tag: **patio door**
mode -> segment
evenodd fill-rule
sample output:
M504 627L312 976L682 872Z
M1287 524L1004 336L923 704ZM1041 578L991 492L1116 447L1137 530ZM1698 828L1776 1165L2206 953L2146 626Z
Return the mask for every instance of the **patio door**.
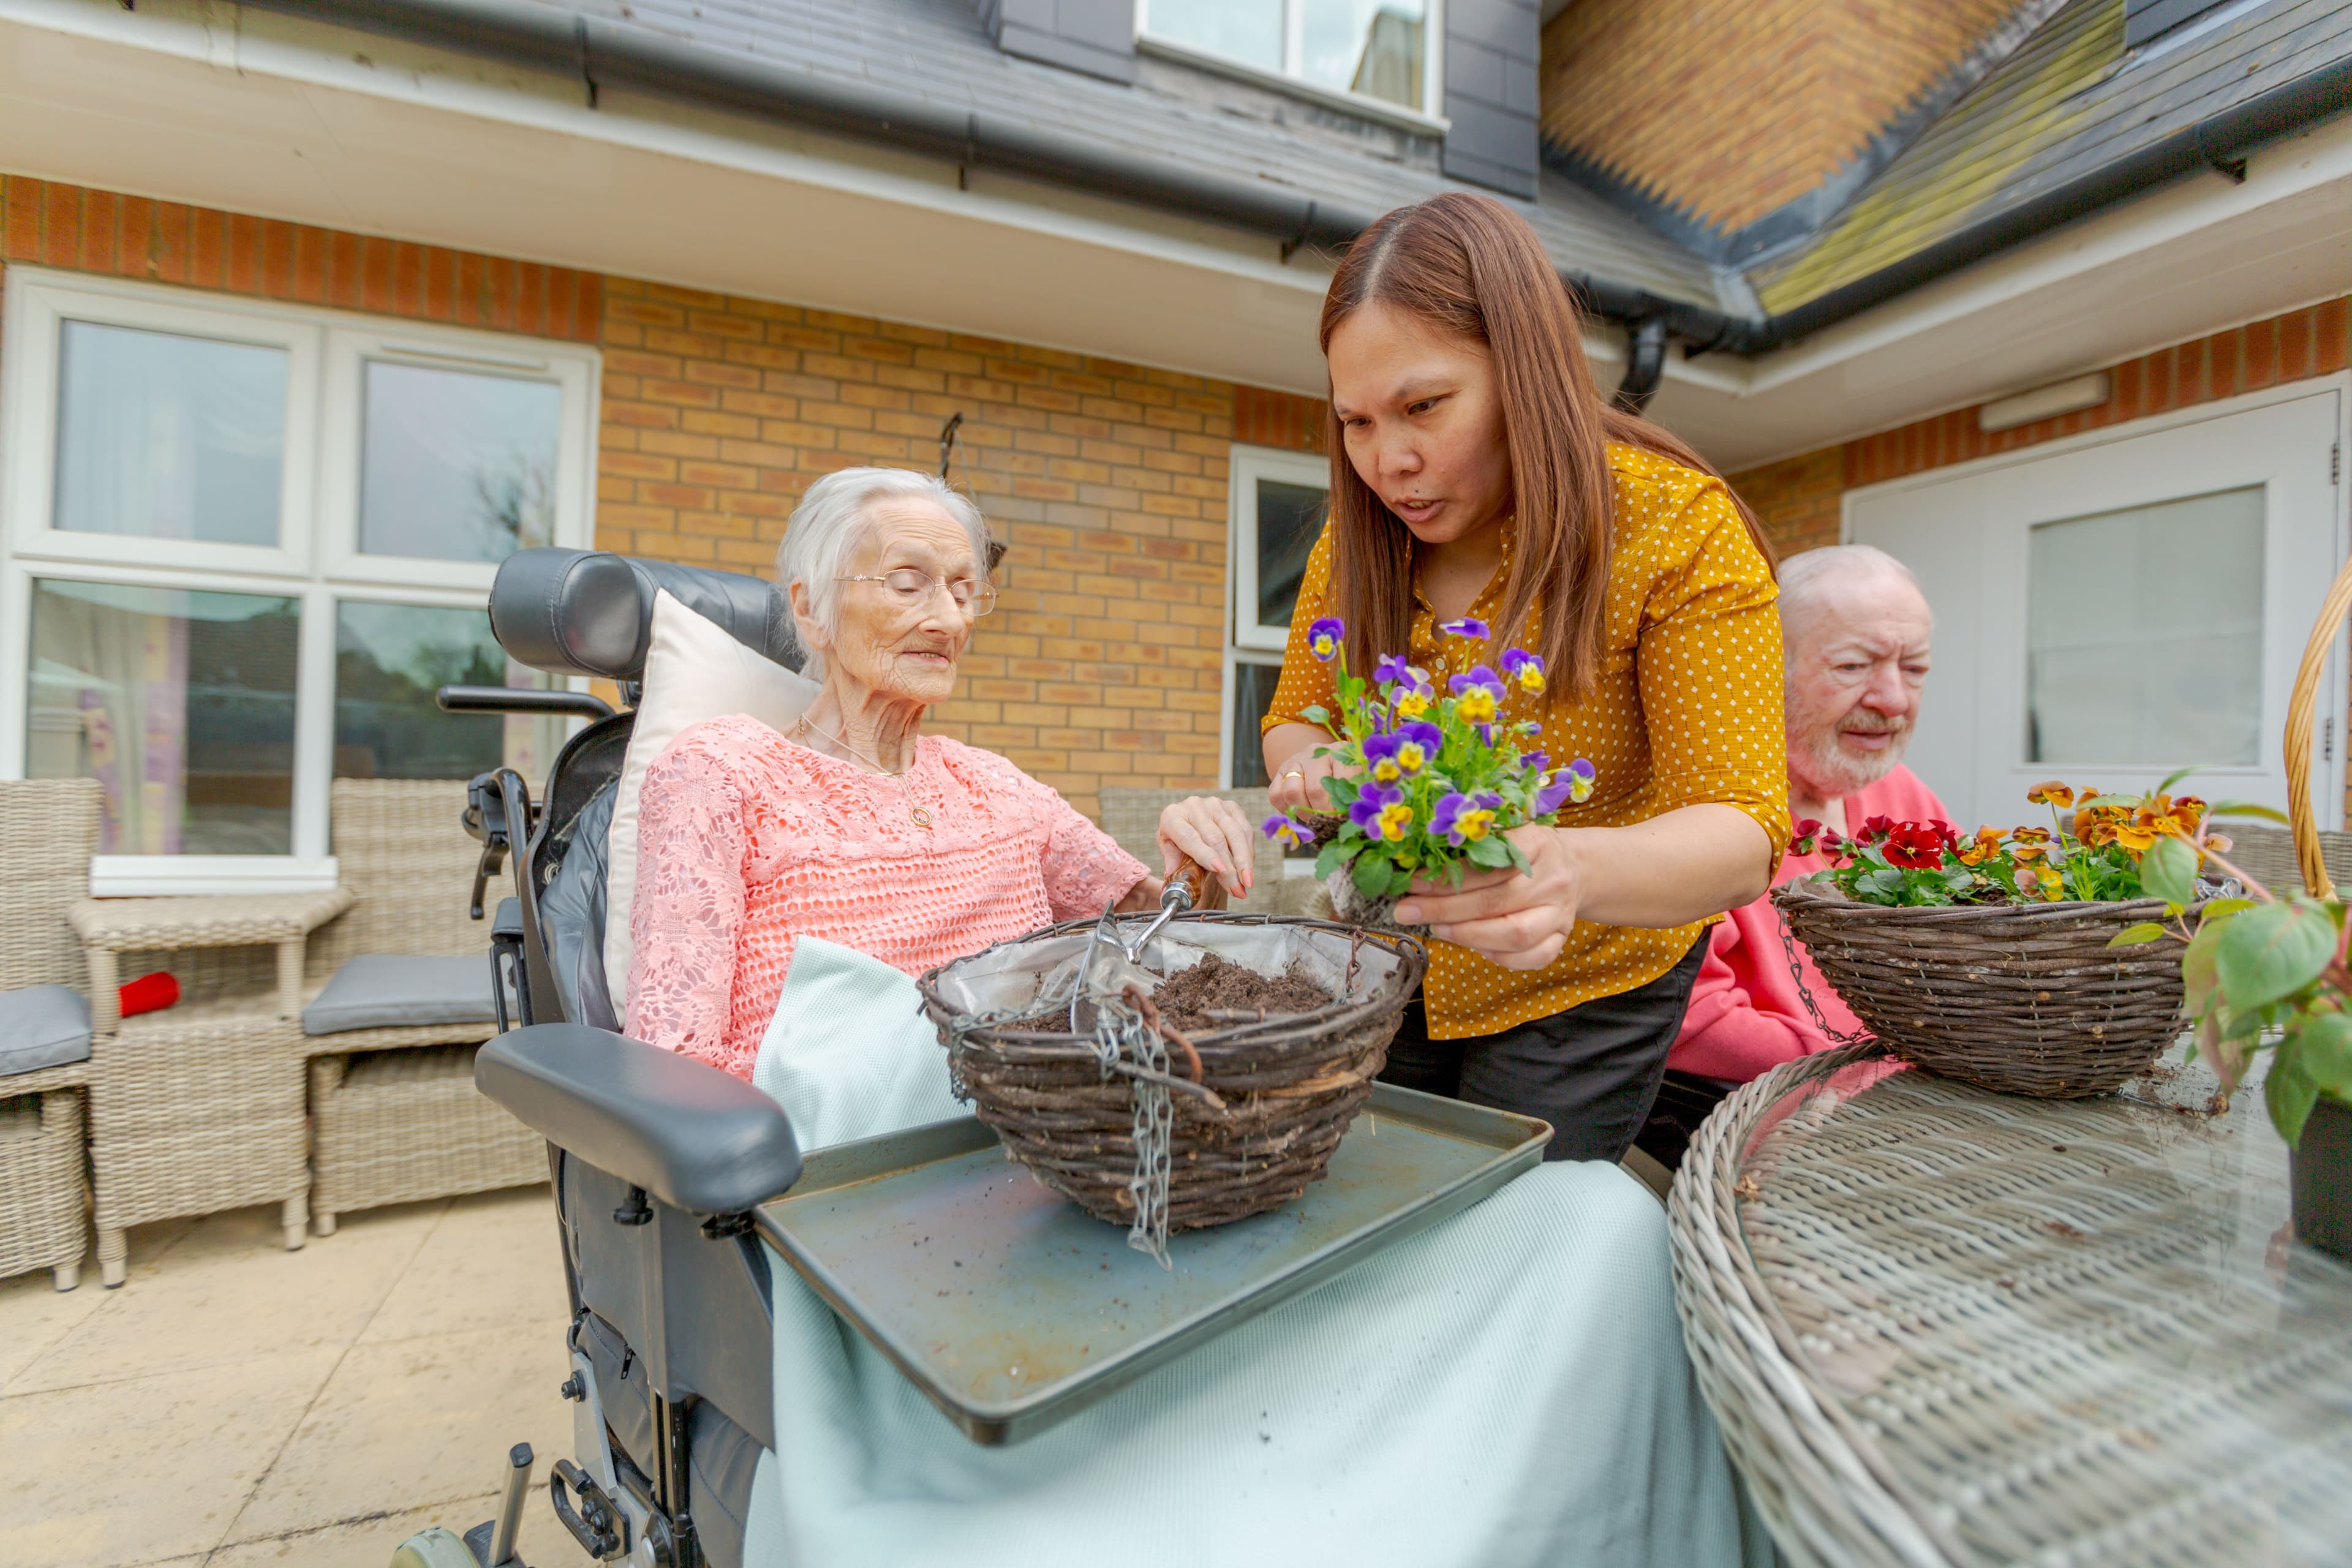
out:
M2282 726L2305 637L2346 548L2337 452L2344 411L2333 388L2104 441L1856 492L1848 500L1846 539L1886 549L1916 572L1936 613L1934 662L1908 762L1966 827L2032 821L2024 793L2043 778L2120 791L2149 787L2178 767L2199 764L2193 792L2286 805ZM2330 669L2312 783L2325 828L2343 822L2344 658L2340 647Z

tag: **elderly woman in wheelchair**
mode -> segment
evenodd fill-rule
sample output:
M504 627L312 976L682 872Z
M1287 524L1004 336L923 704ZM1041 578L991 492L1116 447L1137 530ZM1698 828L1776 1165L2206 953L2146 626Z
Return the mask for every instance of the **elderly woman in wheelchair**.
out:
M627 1024L634 1037L692 1055L747 1078L786 977L795 937L814 934L913 974L1055 921L1156 904L1162 883L1055 792L993 753L920 731L926 710L950 696L977 621L993 606L986 528L973 504L926 473L866 467L836 472L815 482L793 514L778 561L816 695L783 732L744 714L713 719L683 733L647 772L642 795ZM1158 832L1169 869L1190 854L1237 898L1250 888L1254 826L1232 802L1196 797L1168 807Z
M549 1139L570 1289L573 1453L555 1467L555 1511L592 1557L651 1564L1156 1563L1710 1564L1766 1562L1769 1548L1743 1509L1680 1341L1659 1205L1613 1164L1558 1161L1010 1447L971 1443L753 1232L752 1215L798 1180L800 1152L963 1114L908 975L1061 918L1156 900L1160 882L1047 788L998 756L919 731L924 710L946 698L992 593L987 537L970 505L922 476L854 469L814 485L787 526L778 588L730 574L572 551L522 551L501 569L491 619L510 656L549 670L639 680L668 597L718 624L729 655L800 666L814 682L769 723L729 714L684 728L642 774L629 959L615 1016L600 969L613 826L633 726L658 733L655 700L583 729L557 761L538 826L513 774L478 791L485 844L512 840L516 878L494 941L527 1024L482 1047L480 1087ZM1236 894L1249 886L1249 825L1223 802L1188 800L1160 822L1162 857L1192 856Z

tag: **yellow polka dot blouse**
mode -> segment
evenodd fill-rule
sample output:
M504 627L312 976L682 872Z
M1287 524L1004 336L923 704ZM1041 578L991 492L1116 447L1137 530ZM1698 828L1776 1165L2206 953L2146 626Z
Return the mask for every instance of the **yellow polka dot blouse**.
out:
M1611 444L1614 510L1604 656L1592 689L1580 703L1510 691L1506 718L1542 722L1541 746L1557 763L1585 756L1599 773L1591 799L1561 808L1561 826L1622 826L1701 802L1729 804L1756 818L1777 850L1788 838L1780 621L1772 574L1719 480L1633 447ZM1433 942L1423 995L1430 1037L1476 1037L1646 984L1673 968L1713 920L1663 931L1577 923L1561 955L1544 971L1513 972L1449 942ZM1318 661L1306 647L1306 629L1328 608L1331 544L1328 525L1307 566L1276 689L1262 727L1301 722L1305 708L1335 705L1335 666ZM1486 647L1440 634L1416 581L1410 657L1444 689L1446 677L1494 658ZM1515 542L1507 536L1504 562L1468 614L1495 624ZM1534 647L1540 627L1530 625L1516 643Z

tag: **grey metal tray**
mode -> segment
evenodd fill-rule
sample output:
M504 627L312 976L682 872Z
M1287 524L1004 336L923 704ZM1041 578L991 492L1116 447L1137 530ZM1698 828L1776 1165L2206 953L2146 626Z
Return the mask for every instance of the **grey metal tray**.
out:
M1006 1160L993 1131L974 1119L944 1121L814 1152L793 1191L759 1211L756 1228L827 1301L976 1443L1016 1443L1063 1420L1146 1373L1475 1203L1538 1163L1551 1131L1543 1121L1381 1084L1341 1142L1325 1178L1284 1207L1233 1225L1171 1237L1172 1272L1126 1247L1126 1230L1096 1220Z

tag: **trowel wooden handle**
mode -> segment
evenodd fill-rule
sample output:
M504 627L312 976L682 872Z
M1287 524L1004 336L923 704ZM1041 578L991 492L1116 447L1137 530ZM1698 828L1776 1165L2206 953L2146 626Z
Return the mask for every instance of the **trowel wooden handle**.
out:
M1183 855L1169 876L1162 895L1163 903L1172 899L1180 888L1189 900L1185 907L1196 910L1223 909L1226 904L1225 890L1222 883L1197 861L1188 855Z

